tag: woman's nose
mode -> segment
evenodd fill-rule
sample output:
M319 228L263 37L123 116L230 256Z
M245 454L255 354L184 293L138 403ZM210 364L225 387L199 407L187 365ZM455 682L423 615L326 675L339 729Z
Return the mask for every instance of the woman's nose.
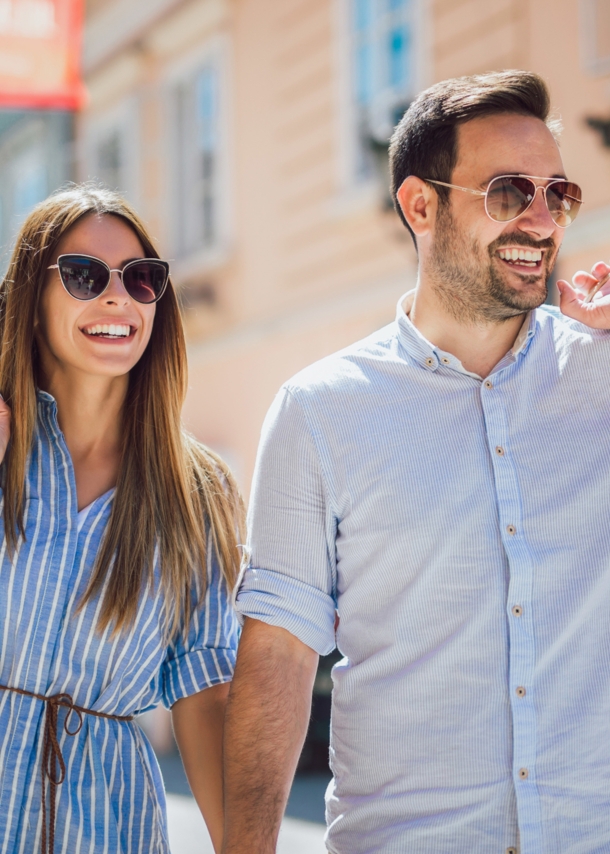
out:
M121 272L118 270L112 270L109 284L103 295L104 301L109 303L118 302L126 302L130 300L129 295L125 289L122 280Z

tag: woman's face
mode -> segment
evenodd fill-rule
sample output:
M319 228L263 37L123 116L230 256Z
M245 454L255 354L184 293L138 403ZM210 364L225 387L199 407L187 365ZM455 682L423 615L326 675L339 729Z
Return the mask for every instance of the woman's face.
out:
M48 270L39 303L36 327L36 337L43 372L49 375L60 369L71 368L98 376L115 377L127 374L140 359L149 341L155 316L156 304L141 304L132 299L124 288L118 273L112 272L109 287L98 297L88 301L75 299L63 288L58 269ZM112 269L121 269L128 261L145 257L144 249L134 231L120 218L110 215L97 215L91 214L78 221L60 240L53 264L59 255L74 253L93 256L102 260ZM106 334L90 334L96 327L111 324L129 327L129 334L124 337L111 337Z

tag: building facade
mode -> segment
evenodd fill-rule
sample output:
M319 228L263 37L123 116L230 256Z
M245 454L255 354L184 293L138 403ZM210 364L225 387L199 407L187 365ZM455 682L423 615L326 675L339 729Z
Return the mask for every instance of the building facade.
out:
M397 298L416 283L416 253L390 205L387 188L387 139L411 99L424 87L446 77L504 68L529 68L544 75L565 128L561 147L569 175L582 184L586 200L579 219L566 235L559 271L564 276L610 255L610 12L605 0L314 0L88 0L84 67L90 102L77 119L77 178L95 178L125 193L152 227L164 258L169 258L184 308L189 343L190 387L184 415L190 430L227 457L247 494L263 417L280 384L303 366L373 331L393 318Z

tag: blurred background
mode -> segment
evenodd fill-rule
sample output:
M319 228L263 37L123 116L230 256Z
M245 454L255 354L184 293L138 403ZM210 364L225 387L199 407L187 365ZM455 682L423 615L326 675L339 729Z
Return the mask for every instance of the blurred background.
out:
M170 260L188 331L191 384L183 417L192 433L226 456L247 498L262 420L280 384L307 364L373 331L393 319L397 298L415 284L415 253L391 206L387 184L387 149L390 132L416 94L436 80L502 68L529 68L543 75L550 87L556 113L564 122L562 149L568 176L582 184L585 202L578 220L566 233L558 273L564 277L610 255L610 0L86 0L0 0L0 245L4 267L19 223L35 203L67 180L95 179L124 193L153 228L162 257ZM297 820L323 821L322 793L325 783L332 658L320 663L312 723L289 811ZM174 746L167 713L160 709L143 722L160 755L170 792L188 794Z

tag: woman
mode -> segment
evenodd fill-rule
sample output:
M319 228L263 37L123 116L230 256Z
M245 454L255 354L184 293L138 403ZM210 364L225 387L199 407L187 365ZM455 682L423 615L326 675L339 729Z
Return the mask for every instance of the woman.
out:
M236 574L243 511L233 480L221 460L181 430L180 414L186 387L185 345L176 295L144 225L130 207L113 193L85 184L60 192L38 206L25 222L0 291L0 449L2 458L3 518L0 571L0 852L121 852L168 852L163 785L154 753L133 717L161 702L172 708L173 724L189 780L218 852L222 833L221 749L224 706L234 664L237 630L228 595Z

